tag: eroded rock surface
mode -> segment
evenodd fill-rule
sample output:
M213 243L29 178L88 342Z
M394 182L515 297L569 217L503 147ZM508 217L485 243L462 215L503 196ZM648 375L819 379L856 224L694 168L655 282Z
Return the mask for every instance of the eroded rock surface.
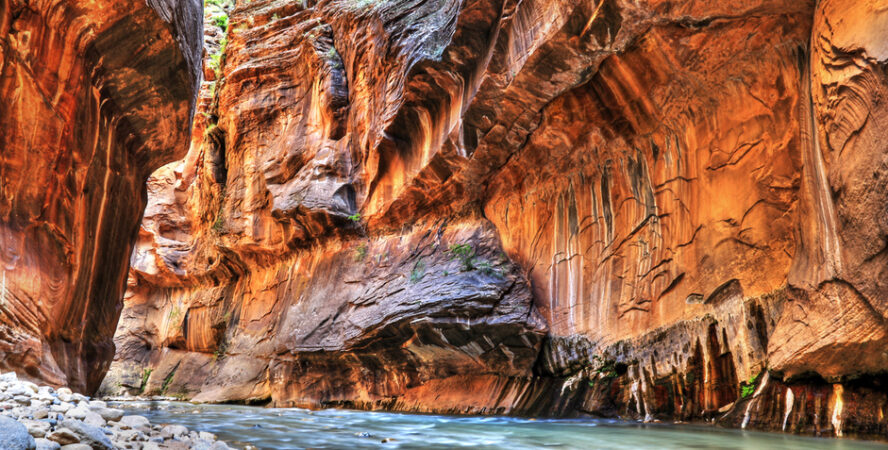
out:
M0 165L0 370L14 369L32 379L86 391L97 389L114 353L112 338L119 314L127 274L128 260L145 203L144 182L155 168L184 154L200 73L200 3L196 1L98 1L90 2L1 0L0 5Z
M734 425L822 434L883 434L885 310L888 293L888 145L885 140L888 48L888 3L867 1L542 1L482 0L289 2L253 0L232 5L219 67L205 86L188 156L155 172L149 183L149 203L135 250L114 366L104 386L213 401L242 401L305 406L337 405L435 412L571 414L580 412L647 419L717 420Z

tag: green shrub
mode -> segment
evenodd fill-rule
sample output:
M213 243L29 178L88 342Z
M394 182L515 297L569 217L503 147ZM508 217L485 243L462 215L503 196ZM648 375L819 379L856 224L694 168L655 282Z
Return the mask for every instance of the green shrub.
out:
M221 15L214 16L212 20L215 25L224 31L227 30L229 21L227 14L219 14Z
M166 395L166 393L178 367L176 365L164 379L161 389L161 395Z
M425 275L425 262L421 259L415 263L410 275L410 282L415 283L419 282Z
M475 269L474 260L475 252L473 248L470 244L452 244L449 250L453 256L451 257L454 259L458 259L463 267L463 271L469 271Z
M740 387L740 394L741 398L746 398L754 394L756 388L756 384L761 374L761 372L758 373L745 382L741 382Z
M209 64L210 68L216 72L217 78L218 80L221 76L220 69L221 71L221 63L227 47L228 41L228 37L226 36L220 40L220 47L219 52L211 55Z
M227 351L227 340L223 338L219 342L214 352L213 357L214 361L224 357Z
M469 244L464 243L462 244L452 244L449 249L452 255L452 259L459 259L462 271L468 271L477 270L486 275L493 275L499 277L503 277L503 271L489 262L483 259L477 258L474 248Z
M596 374L600 375L606 379L614 378L618 376L616 369L615 361L611 360L607 360L602 357L598 355L593 355L592 359L598 366L595 370Z
M141 395L145 390L147 386L147 382L153 370L149 368L147 368L142 371L141 378L141 383L139 389L139 394Z
M361 261L366 257L368 249L367 244L363 243L356 248L355 252L355 256L354 260L357 261Z

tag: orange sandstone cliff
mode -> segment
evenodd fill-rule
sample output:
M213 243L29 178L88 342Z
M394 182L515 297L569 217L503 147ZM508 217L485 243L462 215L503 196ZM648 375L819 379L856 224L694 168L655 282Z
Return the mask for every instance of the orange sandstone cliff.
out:
M888 1L253 0L207 2L204 80L188 148L187 131L190 59L161 70L149 64L96 70L91 76L132 77L156 69L155 103L138 96L112 102L110 123L131 123L121 148L132 149L112 172L104 161L83 163L83 144L105 111L74 102L54 114L85 115L67 135L46 125L3 139L3 177L23 177L28 146L16 153L18 142L47 140L61 161L28 175L38 185L3 180L4 262L16 302L55 305L39 318L16 319L5 329L30 330L35 360L6 360L37 375L89 363L101 374L126 274L124 255L142 204L136 189L144 174L187 149L187 156L154 172L148 180L148 203L132 254L115 355L102 391L182 396L194 399L449 413L585 414L653 419L714 420L729 425L825 435L883 435L888 433ZM2 130L23 130L23 114L2 116ZM58 173L86 173L99 179L77 185ZM153 122L112 120L150 110ZM98 351L53 351L80 343ZM25 112L47 103L14 101ZM28 268L11 267L11 247ZM25 58L6 58L5 75ZM108 179L127 181L108 196ZM4 56L19 47L7 36Z
M200 77L201 51L201 6L198 0L100 0L88 1L48 0L0 0L0 370L14 369L36 381L88 391L97 390L114 354L113 338L126 285L127 264L145 204L145 180L158 166L184 156Z

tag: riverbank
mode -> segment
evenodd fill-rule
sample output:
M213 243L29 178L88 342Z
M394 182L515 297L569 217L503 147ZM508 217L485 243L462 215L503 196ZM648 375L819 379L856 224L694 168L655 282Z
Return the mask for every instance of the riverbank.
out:
M218 440L214 434L204 431L194 431L178 424L163 425L153 424L146 417L136 414L128 414L125 410L109 406L106 402L75 393L66 388L54 389L18 379L15 373L0 374L0 450L75 450L120 449L147 450L174 449L227 450L231 448L224 442Z

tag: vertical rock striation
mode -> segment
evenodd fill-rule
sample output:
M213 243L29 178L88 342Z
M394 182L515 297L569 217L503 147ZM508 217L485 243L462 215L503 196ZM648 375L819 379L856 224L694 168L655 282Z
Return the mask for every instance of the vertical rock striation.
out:
M737 426L821 434L884 435L885 367L888 230L888 150L884 141L888 3L877 1L582 1L505 0L311 1L254 0L229 5L224 38L217 73L208 73L187 157L155 172L149 181L149 203L136 245L116 357L104 389L180 395L202 400L440 412L615 415L645 419L714 420Z
M97 389L114 353L112 338L120 311L130 253L145 202L144 181L159 165L183 155L200 75L200 4L195 0L170 2L161 0L76 2L57 0L26 1L2 0L0 4L0 169L0 370L14 369L32 379L85 391Z

